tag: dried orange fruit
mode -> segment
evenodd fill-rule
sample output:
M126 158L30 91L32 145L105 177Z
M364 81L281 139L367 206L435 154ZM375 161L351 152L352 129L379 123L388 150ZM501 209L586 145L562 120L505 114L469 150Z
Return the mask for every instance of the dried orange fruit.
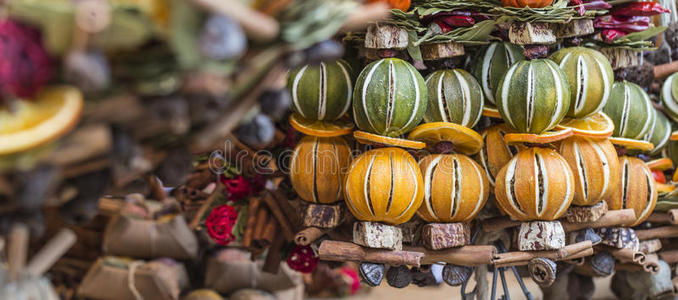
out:
M626 138L616 137L610 137L609 139L613 144L617 146L621 146L627 149L635 150L648 151L654 149L654 145L652 143L640 140Z
M614 122L602 111L582 119L569 119L563 120L560 124L556 126L556 129L571 129L574 135L579 136L593 138L606 138L612 136L614 129Z
M320 137L332 137L350 134L353 130L354 126L350 120L343 118L333 121L322 121L306 119L295 113L290 116L289 121L291 126L298 131L308 135Z
M671 142L672 141L674 141L678 140L678 131L673 131L670 137Z
M657 190L658 194L664 194L669 193L675 190L676 187L674 185L661 183L655 181L655 183Z
M492 118L501 119L502 117L496 107L484 105L482 112L482 115L488 117Z
M671 159L667 158L660 158L658 159L657 159L646 162L646 165L652 170L657 170L662 171L673 168L673 163Z
M430 122L418 126L409 133L408 139L424 142L430 146L434 146L440 142L449 142L453 144L456 152L467 155L471 155L477 153L483 146L483 140L480 134L469 128L457 124L446 122Z
M417 141L399 138L389 137L375 134L363 131L354 131L353 135L356 140L357 141L362 144L375 145L383 145L401 147L413 149L423 149L426 145L425 143Z
M676 169L672 177L672 181L674 182L678 182L678 169Z
M83 107L82 95L77 88L66 86L45 87L32 101L18 101L13 107L12 112L0 109L0 155L6 155L24 151L43 145L63 135L76 125L79 120Z
M510 144L519 143L524 143L545 144L557 142L565 139L573 135L573 130L569 129L563 129L552 131L548 131L544 133L540 134L524 133L507 133L504 137L505 142Z

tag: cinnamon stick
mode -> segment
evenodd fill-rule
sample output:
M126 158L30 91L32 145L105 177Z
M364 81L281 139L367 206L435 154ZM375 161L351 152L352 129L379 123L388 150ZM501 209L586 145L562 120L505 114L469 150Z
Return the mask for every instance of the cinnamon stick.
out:
M669 224L672 222L668 213L658 212L653 212L646 220L646 221L652 223L665 224Z
M662 226L664 227L651 228L653 229L636 230L636 234L639 240L645 240L659 238L667 238L678 237L678 226Z
M298 232L301 228L301 224L300 215L294 207L290 204L289 199L278 189L273 190L269 190L273 197L276 201L282 210L284 214L290 222L294 230L294 232Z
M502 230L508 228L519 226L521 224L519 221L515 221L506 216L496 217L486 220L481 223L483 231L488 232L492 232Z
M247 248L251 247L254 234L254 230L257 222L257 214L261 204L261 200L257 197L251 197L248 203L248 217L246 223L245 229L243 234L242 245Z
M273 242L276 236L279 235L279 225L275 218L271 218L269 222L264 227L261 239L255 241L259 247L264 248L270 246Z
M286 241L289 242L293 242L295 233L290 222L282 211L278 203L271 194L270 192L266 192L263 197L264 202L268 207L273 215L277 220L279 224Z
M678 61L674 61L672 62L663 64L655 66L654 69L654 78L657 79L662 79L677 71L678 71Z
M36 277L41 277L43 273L47 271L59 258L67 252L76 241L76 234L71 230L67 228L62 228L46 245L41 248L39 252L33 256L26 268L26 273L30 274Z
M658 256L655 254L650 254L646 256L646 261L643 265L643 271L655 274L659 272L659 268L660 268L658 260Z
M615 226L632 223L636 219L635 213L633 209L624 209L622 210L610 210L598 220L594 222L582 223L574 223L563 221L561 223L566 233L579 230L584 229L588 227L593 228L598 228Z
M575 266L583 266L585 263L585 257L577 257L579 258L567 259L569 260L564 260L566 263L571 264Z
M314 227L309 227L304 229L296 234L294 240L295 244L302 246L306 246L308 245L322 236L328 231Z
M364 262L381 263L391 265L405 265L419 267L421 263L424 253L411 251L397 251L362 247L356 244L345 242L326 240L321 243L318 252L320 260L335 261L349 261Z
M277 274L282 260L282 249L285 243L283 235L277 234L279 235L275 235L273 242L271 246L268 251L262 270L265 272L273 274Z
M8 249L7 253L9 274L11 279L17 279L20 273L25 266L28 248L29 231L27 226L25 224L15 223L10 230L8 238Z
M671 224L678 225L678 209L670 209L667 214L669 215L670 221Z
M557 261L568 259L572 259L580 257L579 255L586 256L587 250L591 249L590 253L593 254L591 241L583 241L578 243L567 245L561 249L556 250L538 251L519 251L500 253L495 256L494 264L497 266L502 266L519 265L529 262L531 259L541 257Z
M662 244L661 240L657 239L651 239L649 240L641 241L639 245L639 251L648 254L657 252L662 249Z
M474 266L491 264L498 250L493 246L487 245L469 245L461 247L438 250L435 251L417 247L404 247L405 250L419 252L425 254L421 261L422 264L430 264L440 262L466 266Z
M670 265L676 263L678 263L678 249L674 250L666 250L658 252L659 257Z
M263 235L265 227L269 222L269 214L268 209L264 208L266 207L261 207L257 213L256 217L256 221L253 234L253 241L260 240L263 238Z
M616 259L622 262L628 262L640 265L643 265L646 261L646 255L639 251L635 251L629 248L623 248L621 249L609 249L608 252Z
M618 271L638 272L643 272L645 271L643 267L643 266L635 264L629 263L616 263L615 266L615 270Z

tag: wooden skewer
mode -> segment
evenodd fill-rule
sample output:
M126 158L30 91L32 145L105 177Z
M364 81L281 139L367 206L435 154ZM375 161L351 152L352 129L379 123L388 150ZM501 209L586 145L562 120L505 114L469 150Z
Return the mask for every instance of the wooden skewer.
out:
M26 268L26 272L34 276L39 277L45 272L64 254L70 249L77 239L75 233L71 230L67 228L63 228L35 255L33 257Z
M664 227L651 228L653 229L636 230L636 234L639 240L645 240L659 238L667 238L678 237L678 226L662 226Z

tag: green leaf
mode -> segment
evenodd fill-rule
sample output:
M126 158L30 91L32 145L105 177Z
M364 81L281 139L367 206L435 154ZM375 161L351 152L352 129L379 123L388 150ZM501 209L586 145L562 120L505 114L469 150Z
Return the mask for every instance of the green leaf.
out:
M624 37L620 38L621 41L623 39L628 40L634 42L647 40L663 32L668 28L664 26L657 26L655 27L651 27L648 29L644 31L631 33L627 35Z
M423 60L420 47L414 45L414 42L418 39L416 31L412 30L408 30L408 45L407 50L409 55L414 59L421 61L423 61Z

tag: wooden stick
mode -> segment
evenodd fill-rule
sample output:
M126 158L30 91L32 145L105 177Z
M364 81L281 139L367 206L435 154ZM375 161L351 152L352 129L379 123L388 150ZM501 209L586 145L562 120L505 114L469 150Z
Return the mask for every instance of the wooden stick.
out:
M384 2L373 3L364 5L354 10L349 16L345 23L340 30L343 31L358 31L367 27L371 23L379 21L388 18L390 10L390 6Z
M325 234L329 230L325 230L314 227L309 227L304 229L296 234L294 240L295 244L302 246L306 246L310 244Z
M662 226L664 227L651 228L653 229L636 230L636 234L639 240L646 240L658 238L667 238L678 237L678 226Z
M253 237L253 241L259 240L262 239L265 227L270 222L269 219L269 213L267 208L262 206L257 213L256 220L256 224L254 228Z
M611 210L609 211L599 219L597 221L588 223L572 223L565 221L561 222L565 232L570 232L579 230L587 228L598 228L616 226L630 223L634 221L636 217L633 209L624 209L622 210Z
M629 248L615 249L608 249L607 251L614 257L618 260L622 262L628 262L636 264L641 265L645 264L646 260L646 255L639 251L635 251Z
M207 210L212 204L216 198L216 197L222 193L223 189L223 184L219 183L218 182L217 187L214 191L206 200L201 206L198 210L193 218L189 224L189 228L194 229L199 225L203 215L204 215Z
M273 274L277 274L282 260L282 249L285 243L284 238L282 235L279 234L275 236L272 244L268 251L262 270L265 272Z
M643 265L643 269L645 272L649 272L655 274L659 272L659 268L660 268L658 260L658 256L655 254L650 254L646 256L646 261Z
M39 252L33 256L26 268L26 272L36 277L40 277L49 269L50 269L55 262L70 249L75 242L77 238L74 232L67 228L63 228L42 248L41 248Z
M28 248L29 230L25 224L15 223L10 230L8 241L8 250L7 254L8 258L8 269L10 278L14 280L18 279L19 274L23 271L26 261Z
M481 224L483 231L488 232L492 232L502 230L508 228L519 226L522 222L512 220L507 216L505 217L499 217L491 218L482 222Z
M255 228L257 220L257 213L261 205L261 200L256 197L251 197L248 203L248 217L246 223L245 229L243 235L242 244L245 248L251 247Z
M421 266L421 261L425 253L409 251L398 251L379 249L366 248L352 243L328 240L321 242L318 252L320 260L335 261L350 261L363 262L382 263L390 265L405 265L417 267Z
M270 210L272 214L277 220L279 224L286 241L291 243L294 239L295 231L294 231L290 222L282 211L278 203L273 197L270 192L266 192L263 197L264 202Z
M431 264L439 262L443 262L452 264L468 266L474 266L491 264L498 250L493 246L487 245L468 245L463 247L432 251L418 247L412 247L404 246L404 250L419 252L425 254L421 261L422 264Z
M257 11L251 9L240 1L232 0L193 0L194 3L211 12L226 15L236 20L241 26L249 38L258 42L267 42L276 38L280 30L280 26L276 20L271 17Z
M666 250L658 252L659 257L670 265L676 263L678 263L678 249L674 249L676 250Z
M673 61L673 62L655 66L654 69L654 78L657 79L662 79L677 71L678 71L678 61Z
M275 218L271 218L269 222L265 226L262 233L261 239L255 241L260 248L265 248L273 244L275 238L277 234L278 236L280 226L279 225Z

